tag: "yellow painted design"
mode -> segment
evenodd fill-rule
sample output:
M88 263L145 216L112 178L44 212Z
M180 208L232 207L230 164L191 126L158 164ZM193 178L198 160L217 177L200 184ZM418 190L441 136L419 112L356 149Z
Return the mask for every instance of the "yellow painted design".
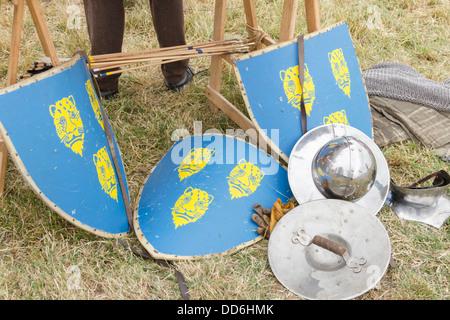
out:
M194 222L203 217L209 206L214 198L206 192L202 190L188 187L184 192L178 199L172 209L173 221L175 225L175 229L186 224Z
M284 90L289 104L296 108L300 110L301 108L301 87L299 77L299 70L298 66L291 67L286 70L280 70L280 78L283 83ZM315 85L305 62L304 67L304 77L303 92L305 107L305 111L309 117L311 111L313 107L313 103L315 99Z
M102 147L97 153L93 155L93 161L97 169L98 179L103 191L118 202L118 198L117 181L115 172L113 167L111 163L111 160L107 152L106 147Z
M209 161L212 156L215 152L215 150L204 148L193 148L188 156L185 157L178 168L179 175L180 181L198 172L204 168Z
M327 147L327 148L331 149L337 146L338 144L338 142L331 142L333 143L329 143Z
M340 123L344 124L349 125L346 115L346 113L344 109L343 110L335 112L326 117L323 118L323 124Z
M255 165L251 163L246 161L245 159L241 159L236 167L230 172L230 176L227 177L229 186L229 191L232 197L232 199L247 196L255 192L264 176L264 173Z
M79 112L76 107L74 98L72 95L58 101L49 107L49 111L53 119L57 134L61 142L75 153L83 157L82 153L84 141L84 130L82 121Z
M92 107L96 118L98 122L101 126L104 131L103 117L101 111L100 104L93 87L91 79L88 79L85 84L86 90L89 96L91 104Z
M328 56L335 79L340 89L342 89L346 95L350 98L350 90L351 92L350 83L351 85L350 75L345 58L343 52L341 48L335 50L328 54Z
M325 175L320 167L316 168L318 169L318 172L320 176L324 176Z

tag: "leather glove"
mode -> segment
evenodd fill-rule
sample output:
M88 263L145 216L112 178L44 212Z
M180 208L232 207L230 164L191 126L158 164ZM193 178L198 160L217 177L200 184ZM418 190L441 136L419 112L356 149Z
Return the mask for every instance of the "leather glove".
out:
M278 198L271 209L263 208L261 204L255 204L253 207L256 213L252 215L252 220L259 226L257 232L262 235L267 239L269 239L271 233L277 222L289 211L294 208L294 203L290 202L283 204L279 198Z

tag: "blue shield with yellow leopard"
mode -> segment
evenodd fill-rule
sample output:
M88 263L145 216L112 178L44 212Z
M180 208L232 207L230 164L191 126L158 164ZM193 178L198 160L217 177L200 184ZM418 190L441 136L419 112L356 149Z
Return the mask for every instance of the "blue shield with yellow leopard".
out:
M241 139L219 134L203 134L184 138L176 142L155 167L142 188L134 222L135 231L141 243L154 258L171 260L194 259L207 256L227 254L259 241L261 237L256 230L258 226L251 220L254 204L259 203L270 209L279 197L282 202L287 202L293 197L288 182L286 169L272 156Z
M126 178L118 147L113 135L109 144L105 129L105 124L111 129L108 120L103 118L100 102L96 93L92 79L84 59L77 53L71 60L46 72L37 75L0 91L0 130L5 141L12 159L24 178L39 197L51 208L65 219L87 231L106 237L119 237L126 234L129 230L123 195L119 182L117 167L126 187ZM112 149L116 155L116 165L114 165ZM124 190L125 200L128 196L128 190Z
M304 36L304 74L303 89L300 84L299 71L298 44L296 40L289 41L241 56L236 59L235 68L245 103L251 119L259 131L262 138L287 161L294 145L302 135L300 104L302 91L303 92L308 130L324 124L341 123L353 126L372 138L372 124L368 98L358 61L348 28L346 23L340 23L329 28Z

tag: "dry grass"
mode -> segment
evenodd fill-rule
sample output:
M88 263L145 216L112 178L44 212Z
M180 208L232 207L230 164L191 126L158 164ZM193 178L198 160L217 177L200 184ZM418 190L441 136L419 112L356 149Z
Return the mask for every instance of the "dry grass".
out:
M97 237L72 226L49 209L33 193L10 160L7 171L5 196L0 201L0 299L181 299L174 271L150 261L145 261L114 245L113 241ZM204 90L209 78L208 71L197 75L187 89L177 94L166 91L158 67L124 74L121 79L119 97L104 103L123 155L132 202L136 201L138 193L150 170L172 145L171 132L183 127L193 132L193 121L202 121L203 130L214 128L223 131L237 126L223 114L211 115ZM362 70L382 61L396 61L408 64L435 81L441 81L449 76L450 7L448 0L411 1L389 0L351 1L321 0L321 25L325 27L343 20L347 20ZM358 298L364 300L397 299L448 300L449 293L449 221L440 230L423 224L398 219L391 209L385 206L378 215L388 231L397 268L389 268L378 289L373 290ZM272 299L289 300L300 299L278 283L271 271L267 258L267 242L265 240L232 255L192 262L177 262L176 265L186 278L192 299L248 299L253 300ZM41 1L59 57L70 57L78 46L89 53L89 45L81 0ZM390 166L392 178L399 184L411 182L440 169L450 169L430 150L408 141L382 149ZM126 1L127 18L124 51L132 51L157 47L147 1ZM204 42L212 37L214 1L185 0L187 43ZM30 16L26 11L20 58L20 74L24 74L28 65L43 55ZM260 26L276 39L279 33L282 0L256 0ZM0 18L0 85L5 87L13 6L3 3ZM228 1L227 20L227 37L246 38L242 1ZM222 93L243 111L244 104L230 67L226 65ZM81 24L79 29L67 29L68 9L72 4L80 9ZM306 33L303 6L300 4L296 33ZM209 68L209 58L190 61L196 71Z

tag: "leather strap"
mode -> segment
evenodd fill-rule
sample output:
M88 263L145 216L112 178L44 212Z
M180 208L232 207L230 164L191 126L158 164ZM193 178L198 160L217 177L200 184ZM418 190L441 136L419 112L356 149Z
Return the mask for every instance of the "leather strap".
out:
M99 103L106 135L108 144L110 149L114 167L117 175L122 196L130 229L134 232L133 221L133 215L127 192L126 193L125 183L121 173L116 150L114 143L112 134L105 111L101 103ZM183 275L170 263L164 260L158 260L153 258L141 244L141 250L139 251L129 245L126 241L118 240L119 243L135 254L145 259L151 259L163 266L172 268L175 270L179 284L180 291L183 299L188 300L190 299L187 286ZM98 97L101 97L98 85L95 78L92 73L91 68L89 68L96 92ZM77 50L77 53L81 54L87 61L86 61L89 65L89 59L85 53L81 50Z
M301 102L300 106L301 118L301 127L304 135L307 131L307 117L305 107L303 90L304 78L304 37L305 36L301 35L298 38L298 54L299 62L298 66L299 72L299 77L301 89Z
M190 300L190 297L188 293L188 289L186 284L185 279L181 272L169 261L163 260L154 259L141 244L140 249L139 251L131 246L125 241L119 239L118 242L123 246L128 249L133 253L137 255L146 260L153 260L160 265L167 267L173 268L175 272L177 277L182 298L185 300Z
M114 144L113 137L107 118L105 111L101 103L99 103L100 110L102 115L103 124L108 144L112 157L114 166L120 187L121 193L125 208L130 229L134 232L133 223L133 219L131 207L127 192L126 191L124 179L123 179L118 161L116 149ZM77 48L75 54L81 55L85 60L88 65L88 69L91 75L91 78L98 97L100 98L101 96L98 84L93 74L89 58L85 52L79 48Z
M449 184L449 175L444 170L440 170L431 174L408 186L408 188L414 188L432 178L436 178L433 182L433 187L440 187Z

